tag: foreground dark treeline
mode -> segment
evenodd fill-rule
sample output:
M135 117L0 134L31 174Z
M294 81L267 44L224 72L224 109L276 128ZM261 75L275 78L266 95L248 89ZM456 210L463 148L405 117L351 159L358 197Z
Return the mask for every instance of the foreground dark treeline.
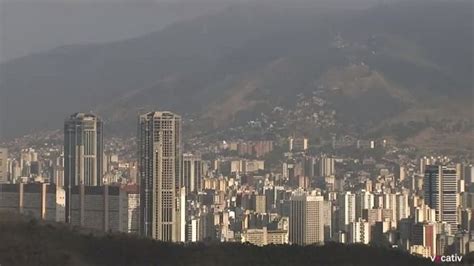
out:
M57 224L42 224L35 221L9 214L0 214L0 265L209 265L328 265L430 265L431 261L408 255L397 251L360 245L349 245L331 244L323 246L267 246L262 248L251 245L232 243L168 244L146 239L132 237L122 234L96 234Z

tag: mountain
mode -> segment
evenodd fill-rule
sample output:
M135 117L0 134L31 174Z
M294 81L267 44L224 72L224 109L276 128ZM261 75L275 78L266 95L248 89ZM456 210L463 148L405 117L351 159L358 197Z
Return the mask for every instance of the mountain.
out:
M132 2L125 0L103 0L99 1L79 0L68 1L64 0L40 0L32 1L4 0L0 3L1 20L0 18L1 36L0 63L11 59L52 49L62 45L81 43L91 43L108 42L130 38L156 31L174 22L193 18L218 11L228 6L228 2L220 0L196 0L192 1L184 0L175 1L147 0L137 0Z
M335 113L341 128L359 133L390 134L386 129L390 126L404 125L408 122L456 120L472 126L473 59L473 10L471 1L410 1L376 6L363 10L350 8L312 5L305 3L298 5L259 3L235 5L221 12L174 24L154 33L124 41L102 44L65 46L47 52L16 59L0 65L0 129L4 138L48 128L60 128L64 118L72 112L93 110L105 118L111 132L129 134L134 133L137 113L153 109L168 109L190 115L199 121L200 129L209 130L231 126L252 118L256 114L270 111L277 106L292 109L297 102L297 95L307 95L319 91Z
M2 232L0 236L0 261L6 265L157 265L204 265L208 266L219 265L345 265L434 265L429 259L417 257L392 249L359 245L347 245L332 243L323 246L271 245L263 247L259 247L248 244L210 242L212 243L194 243L180 244L166 243L124 234L107 234L82 230L76 227L70 227L64 224L50 223L42 223L10 213L0 213L0 228ZM472 254L464 258L463 262L472 262Z

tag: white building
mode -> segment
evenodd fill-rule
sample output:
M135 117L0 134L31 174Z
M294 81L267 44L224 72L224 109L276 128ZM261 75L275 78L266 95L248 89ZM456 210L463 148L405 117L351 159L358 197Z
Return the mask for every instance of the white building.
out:
M328 157L324 155L324 156L321 157L319 167L319 176L324 177L335 175L335 159L331 157Z
M139 215L140 199L140 195L137 193L129 193L128 196L128 210L127 229L128 233L135 234L139 234Z
M339 213L339 229L342 230L348 230L349 225L356 220L356 210L355 195L350 192L343 192L345 193L341 193L338 197Z
M354 222L351 223L349 232L350 242L353 243L358 243L369 244L371 239L370 236L370 226L368 222L364 220L359 219L358 221Z

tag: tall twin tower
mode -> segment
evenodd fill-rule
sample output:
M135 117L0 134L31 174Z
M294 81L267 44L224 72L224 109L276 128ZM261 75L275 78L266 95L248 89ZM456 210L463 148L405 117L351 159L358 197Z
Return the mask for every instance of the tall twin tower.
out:
M89 186L100 186L104 183L102 182L103 168L103 151L104 147L103 136L103 123L96 115L81 113L72 114L65 122L64 129L64 138L65 178L64 183L66 187L82 185Z
M140 230L142 235L163 241L184 241L184 222L185 203L182 176L182 146L181 135L182 121L180 116L170 112L151 112L139 116L138 131L138 161L140 181ZM99 186L103 185L103 124L97 116L91 114L77 113L66 120L64 129L65 185L66 189L79 185L92 186Z
M141 178L140 191L140 210L141 234L158 240L175 242L178 241L183 241L182 236L184 233L184 222L182 218L185 210L182 205L183 200L180 193L182 185L182 153L181 130L181 117L170 112L150 112L139 117L138 136L138 156L139 174Z

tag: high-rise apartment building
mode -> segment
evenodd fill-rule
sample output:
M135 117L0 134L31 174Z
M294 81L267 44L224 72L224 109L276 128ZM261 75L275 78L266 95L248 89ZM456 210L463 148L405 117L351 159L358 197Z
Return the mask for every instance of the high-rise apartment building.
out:
M410 209L408 199L408 195L406 194L396 194L396 203L395 220L398 221L409 217L410 215Z
M350 242L353 243L358 243L369 244L371 239L370 233L370 225L367 221L360 219L357 221L355 221L350 224L349 231Z
M334 158L330 157L328 157L324 155L324 156L321 157L319 167L319 175L322 177L330 176L335 174L335 162Z
M305 245L319 243L324 243L324 200L322 196L310 195L304 192L298 191L291 196L290 203L289 232L289 241L294 244Z
M340 194L338 198L339 212L339 230L346 230L346 232L349 228L350 223L356 221L356 200L355 195L350 192L346 192L341 194Z
M150 112L139 117L138 134L138 162L139 176L141 181L140 188L140 230L142 235L163 241L182 241L181 236L185 234L181 232L181 227L180 208L183 204L180 203L180 189L183 183L182 176L182 154L181 131L181 117L171 112Z
M451 230L455 232L459 223L458 219L457 210L459 202L458 176L455 168L438 165L430 165L426 166L423 184L424 198L426 204L431 208L435 209L436 213L436 217L438 221L446 222L451 225Z
M356 194L356 214L355 219L362 218L363 210L370 209L374 208L374 200L375 198L373 194L369 192L363 190Z

